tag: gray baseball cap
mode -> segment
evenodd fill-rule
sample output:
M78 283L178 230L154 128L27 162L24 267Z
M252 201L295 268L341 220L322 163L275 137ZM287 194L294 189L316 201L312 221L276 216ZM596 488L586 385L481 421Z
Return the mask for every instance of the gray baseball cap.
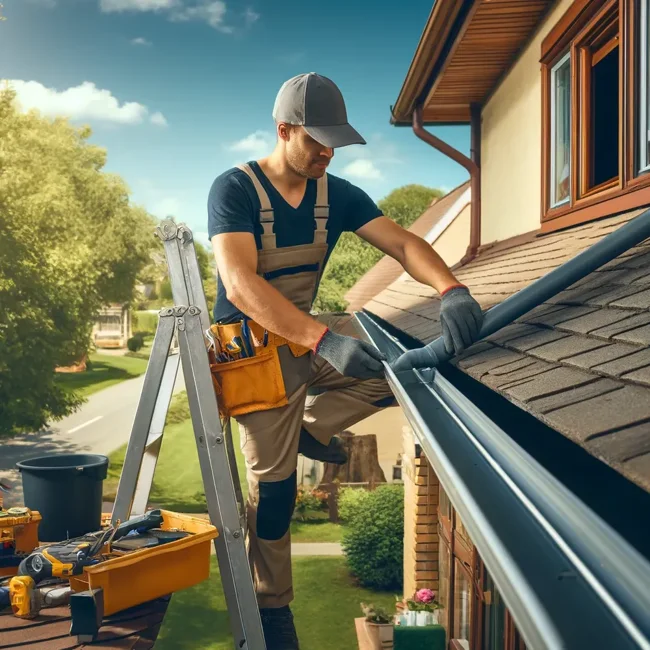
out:
M334 82L323 76L312 72L293 77L283 84L277 95L273 111L273 117L276 123L285 122L289 124L302 126L309 135L324 146L334 148L355 144L366 144L365 140L348 122L346 108L342 94Z

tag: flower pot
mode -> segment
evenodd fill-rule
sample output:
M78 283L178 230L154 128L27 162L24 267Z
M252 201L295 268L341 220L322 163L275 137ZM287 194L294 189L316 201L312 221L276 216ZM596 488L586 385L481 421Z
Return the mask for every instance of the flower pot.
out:
M371 645L372 650L393 650L393 623L379 624L366 621L365 623L368 637Z
M433 624L432 616L430 612L424 611L418 611L416 614L416 626L422 627Z
M437 609L431 613L432 621L431 625L432 624L438 625L439 623L439 613Z
M413 610L407 610L404 615L406 620L405 625L411 627L416 625L417 618L417 612Z

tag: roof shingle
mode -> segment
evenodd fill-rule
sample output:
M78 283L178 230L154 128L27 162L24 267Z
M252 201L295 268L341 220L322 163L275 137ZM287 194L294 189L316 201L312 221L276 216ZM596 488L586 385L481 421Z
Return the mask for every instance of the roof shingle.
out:
M503 395L576 442L639 485L650 492L650 286L650 239L613 260L482 342L477 343L453 362L457 367ZM514 243L500 242L484 250L476 259L455 273L459 281L468 285L484 311L564 263L643 211L636 210L547 235L519 237ZM426 343L439 331L439 301L434 291L410 278L403 278L372 298L364 307ZM625 449L636 449L639 453L631 458Z

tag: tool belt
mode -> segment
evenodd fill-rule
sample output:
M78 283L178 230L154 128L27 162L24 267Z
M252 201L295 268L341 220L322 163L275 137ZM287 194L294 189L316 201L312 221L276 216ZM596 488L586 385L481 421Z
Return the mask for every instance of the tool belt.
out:
M211 341L209 352L211 374L219 408L220 415L225 418L285 406L288 402L278 351L279 346L287 345L295 357L302 356L308 353L311 349L289 341L283 337L267 331L249 318L232 324L214 324L206 334Z

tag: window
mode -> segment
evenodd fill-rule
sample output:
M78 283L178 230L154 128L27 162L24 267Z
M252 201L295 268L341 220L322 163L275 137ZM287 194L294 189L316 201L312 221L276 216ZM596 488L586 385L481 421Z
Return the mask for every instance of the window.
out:
M452 638L470 641L471 616L471 579L463 563L455 557L454 570L454 621Z
M639 144L638 167L641 172L650 170L650 82L649 78L650 70L650 0L641 0L640 5L638 70L639 106L639 117L638 126Z
M505 650L505 615L506 609L503 601L493 582L491 577L488 572L484 570L483 586L482 639L481 650Z
M568 201L570 197L570 173L571 121L571 66L570 53L568 53L551 69L551 111L552 135L551 170L551 206L555 207Z
M542 51L542 232L548 232L650 204L650 0L581 0L572 4L543 40Z
M581 128L580 149L581 160L580 189L580 196L586 196L593 190L598 191L617 183L619 175L619 90L620 86L619 71L619 28L618 11L614 11L606 19L587 32L578 44L581 63L580 124Z
M449 630L450 610L449 601L450 587L451 553L449 545L441 536L439 546L439 578L438 599L442 607L438 612L438 621L447 631Z

